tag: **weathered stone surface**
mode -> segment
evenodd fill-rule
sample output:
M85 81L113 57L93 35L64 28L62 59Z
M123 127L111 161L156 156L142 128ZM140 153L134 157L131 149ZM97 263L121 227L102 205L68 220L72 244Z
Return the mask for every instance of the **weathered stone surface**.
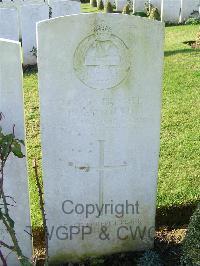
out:
M149 2L148 1L142 0L133 0L133 11L136 12L141 11L145 11L145 3ZM150 3L156 7L157 7L160 13L161 10L161 0L151 0Z
M133 0L133 11L134 13L140 11L145 11L144 4L147 2L143 0Z
M23 56L23 65L33 65L37 63L37 57L36 32L36 23L42 20L45 20L49 18L49 9L48 5L44 4L33 4L29 5L25 5L21 7L21 18L22 36Z
M195 11L200 11L200 1L198 0L182 0L181 3L181 22L183 22L189 18L191 14Z
M172 0L164 1L166 0L161 0L161 20L165 22L177 23L180 22L181 16L181 1L179 0Z
M0 39L0 112L3 112L4 118L0 123L0 124L4 132L11 133L13 129L13 125L15 125L15 134L17 138L25 140L24 127L24 112L23 103L22 80L21 53L20 43ZM11 156L7 162L5 169L4 183L5 187L5 193L6 195L14 198L15 202L11 199L13 198L8 199L8 203L15 206L9 206L10 214L15 223L15 227L20 246L25 256L31 259L32 253L32 241L29 234L23 230L30 232L30 217L29 204L28 181L26 165L26 159L19 159L13 156ZM7 265L12 266L20 265L19 264L16 256L8 250L1 247L1 251L3 252L4 256L8 255L7 260ZM0 221L0 240L10 245L13 245L3 224Z
M157 7L160 13L161 10L161 0L151 0L151 4L156 7Z
M78 1L62 0L58 1L54 0L56 1L51 1L49 2L51 9L52 14L52 18L73 14L79 14L81 11L81 3Z
M127 1L125 0L116 0L116 10L119 11L123 11L123 9L127 3Z
M15 9L16 11L16 13L18 17L17 23L16 21L14 28L18 27L19 29L19 36L17 40L18 42L20 38L21 40L21 25L20 10L21 6L23 3L23 1L9 1L5 2L0 2L0 8ZM7 23L9 22L9 18L10 17L6 16Z
M113 6L115 4L115 0L109 0L109 1ZM103 0L104 5L106 5L107 0ZM97 0L97 4L99 1L100 0Z
M76 260L89 255L94 256L124 251L137 250L148 248L153 246L152 232L154 234L157 172L158 168L162 73L163 55L163 34L164 28L162 23L138 17L115 14L83 14L63 17L38 23L38 55L42 142L44 187L48 226L51 237L49 244L50 258L54 266L56 261ZM105 229L109 235L109 239L104 239L104 234L100 232ZM102 209L103 214L98 218L97 206ZM95 207L95 213L86 215L86 205L90 213ZM139 237L138 230L145 231L144 237ZM134 205L128 207L126 203ZM70 236L70 229L74 234Z
M18 13L16 9L14 8L0 8L0 38L11 39L9 40L19 41L19 24Z

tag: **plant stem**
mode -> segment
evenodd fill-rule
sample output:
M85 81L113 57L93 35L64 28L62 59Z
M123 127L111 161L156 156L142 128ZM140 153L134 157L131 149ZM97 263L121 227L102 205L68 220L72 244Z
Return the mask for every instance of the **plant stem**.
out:
M6 260L5 259L3 255L1 249L0 252L0 258L3 264L2 266L7 266Z
M18 257L18 259L21 265L25 266L32 265L28 260L23 254L19 245L18 240L17 240L15 231L13 227L11 218L10 218L7 206L5 208L5 214L2 215L2 219L3 223L5 226L12 240L14 246L12 250L15 251ZM4 194L3 193L3 198L5 198Z
M44 230L45 236L45 250L46 248L45 255L45 266L49 265L48 264L49 257L48 248L48 229L46 220L46 216L44 204L43 195L42 186L41 186L38 174L38 168L36 158L33 162L33 167L35 171L35 173L36 183L38 188L39 200L42 216Z

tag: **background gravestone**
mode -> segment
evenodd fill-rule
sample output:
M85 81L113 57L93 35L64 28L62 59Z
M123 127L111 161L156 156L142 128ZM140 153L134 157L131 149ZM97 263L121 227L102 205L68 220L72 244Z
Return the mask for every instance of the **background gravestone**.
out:
M20 39L22 38L21 27L21 8L23 5L40 4L44 4L44 0L18 0L10 1L12 0L8 0L6 1L0 2L0 8L15 8L17 11L19 19L18 24L19 24L18 28L19 26L19 35ZM47 3L46 4L47 6Z
M25 4L42 4L43 2L43 5L45 1L47 4L47 1L41 0L23 0Z
M193 1L195 0L184 0L182 1L181 12L181 22L182 22L188 19L189 17L193 11L199 11L200 6L200 2L199 0Z
M44 4L33 4L29 5L25 5L21 7L21 20L22 36L23 56L23 65L33 65L37 63L37 59L36 54L37 54L36 35L36 23L42 20L48 19L49 17L49 9L48 5Z
M15 133L17 138L25 140L24 127L24 109L23 102L22 81L21 50L20 43L0 39L0 67L1 71L0 82L0 110L4 115L5 118L0 122L4 132L11 133L14 123L15 125ZM22 248L23 254L29 258L32 256L32 241L29 234L23 231L25 230L30 232L30 219L29 204L28 181L26 165L26 159L21 159L11 156L7 163L5 170L5 175L4 179L5 185L5 191L7 196L12 196L16 202L14 207L9 207L12 219L15 221L15 227L20 246ZM15 266L19 264L15 255L8 250L1 247L4 256L8 254L7 263L10 266ZM11 245L8 235L2 223L0 221L0 239L6 243ZM10 204L14 203L10 200Z
M16 16L18 17L17 21L15 21L15 25L11 27L14 29L17 27L19 32L19 34L18 32L19 36L17 40L16 38L16 41L19 41L19 38L20 40L22 36L21 35L21 29L20 20L21 22L20 13L20 9L22 5L23 2L21 1L8 1L10 2L6 1L8 2L1 2L0 4L0 8L15 9ZM7 23L11 22L10 21L9 17L7 15L6 18Z
M164 28L162 23L138 17L115 14L83 14L75 16L68 16L38 23L38 53L39 79L43 165L43 176L48 227L51 233L51 239L49 245L49 252L52 263L81 258L85 256L95 256L111 253L149 248L153 245L152 235L155 221L157 173L158 167L161 97L162 70L163 58L163 34ZM81 204L96 204L101 208L108 204L115 206L114 211L104 209L102 216L96 217L97 213L86 217L86 213L82 209ZM116 207L117 203L125 207L127 202L134 205L134 209L130 207L123 216ZM134 240L131 235L131 230L136 231L138 227L146 232L142 238L138 237ZM102 241L101 236L102 225L108 230L109 240ZM83 227L92 233L85 236L84 241L82 234ZM77 213L73 210L79 202ZM70 237L70 230L77 234ZM70 215L65 213L73 211Z
M133 11L134 13L140 11L145 11L145 6L144 8L145 1L143 0L133 0Z
M109 0L109 1L112 5L116 4L116 1L118 0ZM106 5L107 0L103 0L103 4ZM97 4L99 1L101 0L97 0Z
M77 14L81 12L81 3L78 1L62 0L64 1L52 1L49 3L51 8L52 16L52 18L62 16L73 14Z
M180 21L181 13L181 1L179 0L171 0L165 1L167 0L161 0L161 20L165 22L179 23L178 22Z
M143 11L145 11L145 3L149 2L148 1L142 0L133 0L133 4L134 12ZM157 7L160 13L161 10L161 0L151 0L150 3L156 7Z
M155 6L153 7L157 7L159 12L161 12L161 0L151 0L151 4Z
M19 41L19 26L18 13L16 9L12 8L0 8L0 38L11 39L9 40Z
M117 0L115 1L116 3L116 10L119 11L123 11L123 9L127 3L127 1L125 0Z

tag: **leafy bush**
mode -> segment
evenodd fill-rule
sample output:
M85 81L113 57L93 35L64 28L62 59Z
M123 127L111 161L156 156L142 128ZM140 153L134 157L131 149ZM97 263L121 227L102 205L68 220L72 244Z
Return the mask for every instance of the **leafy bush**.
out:
M147 3L145 3L145 8L147 16L148 17L151 19L156 20L161 20L160 14L157 7L156 8L153 4Z
M113 13L113 7L110 1L106 1L106 3L104 9L105 13Z
M126 4L123 9L122 13L125 14L126 14L130 15L131 11L130 10L130 5L128 4Z
M158 10L158 8L154 7L150 10L150 13L148 17L151 19L155 20L159 20L160 22L161 19L160 14Z
M103 0L99 0L97 6L98 10L103 10L104 8Z
M147 250L139 260L137 264L137 266L163 266L163 264L160 258L160 257L155 251L149 250L148 252Z
M186 20L185 23L187 25L196 25L200 24L200 18L190 18Z
M200 203L192 216L189 224L187 233L183 243L183 254L181 260L182 265L193 266L195 266L200 265Z

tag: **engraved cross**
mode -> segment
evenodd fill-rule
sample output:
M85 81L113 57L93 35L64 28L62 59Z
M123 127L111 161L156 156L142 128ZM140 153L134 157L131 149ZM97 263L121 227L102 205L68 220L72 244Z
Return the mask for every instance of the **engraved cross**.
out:
M117 169L122 167L126 167L127 165L125 162L121 165L105 165L105 160L104 155L105 157L105 140L98 140L99 144L99 165L98 167L82 166L75 166L75 168L83 171L87 172L91 169L94 169L98 171L99 173L99 205L100 207L103 205L104 195L104 190L103 190L105 171L107 169Z

